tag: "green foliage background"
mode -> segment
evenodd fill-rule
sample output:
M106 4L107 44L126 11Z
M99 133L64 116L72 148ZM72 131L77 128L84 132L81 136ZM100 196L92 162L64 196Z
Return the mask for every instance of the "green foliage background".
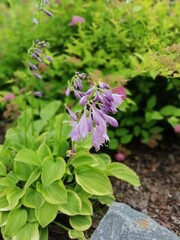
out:
M1 91L5 90L14 91L14 85L19 88L27 86L25 61L27 56L27 50L35 38L48 41L51 46L50 50L54 57L54 63L47 69L41 69L44 81L39 87L44 93L44 99L63 99L68 80L72 77L75 71L82 71L90 74L91 79L102 79L107 82L113 87L121 85L125 85L128 97L121 107L121 111L116 116L120 123L120 129L110 132L112 140L109 148L116 149L119 143L126 144L136 137L142 138L144 142L157 141L160 137L161 132L169 126L175 127L179 122L180 113L179 109L180 91L179 71L180 67L180 44L179 40L180 4L176 1L146 1L138 0L129 2L116 0L112 1L105 0L89 1L76 0L52 1L49 7L54 16L50 18L41 14L40 23L37 27L33 25L32 20L37 14L34 1L19 1L11 0L0 3L0 26L1 30L0 41L0 56L2 60L0 71L0 83ZM69 24L73 16L82 16L86 22L72 27Z

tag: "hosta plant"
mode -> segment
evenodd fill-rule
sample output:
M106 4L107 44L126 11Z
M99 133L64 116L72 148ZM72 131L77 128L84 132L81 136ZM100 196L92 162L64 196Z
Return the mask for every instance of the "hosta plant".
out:
M85 92L81 92L81 81L85 77L77 72L75 76L70 82L66 94L68 95L72 90L78 96L80 102L83 107L83 111L73 112L66 106L69 114L65 113L64 108L59 101L54 101L49 103L38 111L33 111L27 107L18 120L18 125L14 128L10 128L7 132L4 144L1 146L0 159L0 223L3 239L10 240L20 240L24 239L29 240L44 240L48 239L48 226L53 222L67 230L70 238L75 239L86 239L83 233L92 225L93 203L98 202L109 205L115 200L113 194L112 186L109 177L113 176L119 179L126 181L135 186L139 186L139 179L135 172L125 165L117 162L112 162L110 157L106 154L89 151L94 146L97 151L103 143L109 141L106 132L107 123L117 127L116 120L107 114L110 109L110 104L105 100L110 99L112 111L115 111L115 105L118 95L112 93L106 84L100 83L95 85ZM69 225L63 223L63 216L68 216L69 221ZM62 223L56 220L57 215L61 215Z

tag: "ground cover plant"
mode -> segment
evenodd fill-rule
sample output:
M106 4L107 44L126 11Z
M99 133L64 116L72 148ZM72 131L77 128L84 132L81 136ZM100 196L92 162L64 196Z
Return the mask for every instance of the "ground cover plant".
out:
M179 70L179 14L177 2L155 1L80 1L37 1L37 6L31 1L18 1L13 0L0 3L1 14L0 19L2 24L0 40L4 43L0 47L0 55L4 62L0 70L0 84L1 110L8 123L4 144L1 146L0 199L0 219L1 231L4 239L36 239L48 239L48 225L53 222L56 216L68 217L69 221L67 225L60 221L55 223L68 231L71 238L85 239L83 232L91 226L93 209L96 202L109 205L114 199L111 183L108 177L113 176L137 186L139 185L139 179L133 171L122 163L112 162L108 155L95 152L105 145L117 152L117 160L123 161L127 151L121 146L138 139L152 147L156 146L163 137L163 131L172 127L178 136L180 121L179 101L180 97ZM26 7L26 14L22 11Z
M67 230L70 238L74 239L86 239L83 232L92 225L93 203L98 202L109 205L114 201L113 190L109 177L114 176L130 183L136 186L140 185L139 179L135 172L123 164L119 163L112 163L110 157L105 154L90 153L90 150L93 146L97 152L102 145L109 141L107 133L107 124L118 128L118 121L108 114L117 112L117 107L123 102L123 95L119 93L113 93L108 84L98 81L91 83L90 88L85 82L86 74L82 73L76 72L74 77L68 83L66 92L66 96L70 96L71 90L79 101L80 109L74 113L67 105L66 107L68 114L66 113L62 101L55 100L45 104L41 103L35 97L41 97L41 92L35 90L38 84L33 80L41 80L38 63L52 62L53 58L47 54L46 50L49 45L45 40L34 40L32 45L29 49L27 63L30 71L27 75L27 82L25 88L20 90L22 94L20 99L21 107L20 115L17 119L17 125L8 129L6 134L4 143L1 147L0 178L1 199L0 200L0 220L1 232L3 239L48 239L48 225L53 222L58 215L68 215L69 225L67 225L62 222L54 222L59 226ZM52 17L52 13L46 9L49 1L38 1L38 11L46 14L47 16ZM4 95L3 101L14 100L14 93ZM38 14L38 17L33 19L34 24L38 24L40 18Z

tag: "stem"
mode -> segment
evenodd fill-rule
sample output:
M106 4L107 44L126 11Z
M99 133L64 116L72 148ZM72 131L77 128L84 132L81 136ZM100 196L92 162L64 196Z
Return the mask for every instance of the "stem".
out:
M54 223L67 231L71 230L71 229L62 224L58 222L54 221Z

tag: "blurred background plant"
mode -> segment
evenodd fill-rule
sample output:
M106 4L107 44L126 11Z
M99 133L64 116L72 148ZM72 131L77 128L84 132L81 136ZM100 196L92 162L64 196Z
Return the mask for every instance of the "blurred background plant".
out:
M180 93L180 83L179 79L180 59L179 25L180 19L179 11L180 7L179 1L144 1L140 0L134 1L89 1L75 0L53 1L49 3L51 12L54 16L50 20L43 13L38 20L42 23L38 25L33 22L36 17L37 10L32 1L13 0L9 1L3 0L0 4L0 27L1 31L0 40L0 55L2 63L0 69L0 84L1 110L7 116L7 112L13 111L18 112L23 106L24 96L21 90L26 87L29 81L29 74L26 70L27 46L31 46L34 39L42 38L50 43L50 48L46 51L46 55L51 56L53 51L53 62L51 66L40 62L38 68L43 80L34 81L35 89L43 94L43 99L38 100L43 105L52 100L64 100L64 93L69 79L73 76L75 71L82 71L88 74L89 81L102 80L112 87L125 86L127 97L116 116L121 128L108 131L111 138L109 149L115 150L137 138L151 147L156 146L163 137L163 132L168 129L175 131L180 122L180 111L179 107ZM7 94L13 94L13 99L3 101ZM77 104L75 99L70 99L68 103L73 106ZM16 107L8 107L10 102Z

